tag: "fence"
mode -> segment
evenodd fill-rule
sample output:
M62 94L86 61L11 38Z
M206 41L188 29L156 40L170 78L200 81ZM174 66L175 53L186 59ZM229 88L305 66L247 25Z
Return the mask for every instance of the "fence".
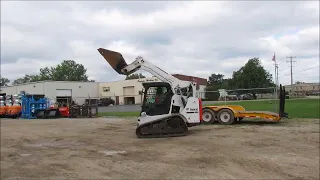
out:
M98 105L99 101L102 98L98 97L76 97L72 96L74 97L47 97L47 98L51 105L52 104L56 104L60 106L77 105L81 105L85 104L92 105Z
M202 99L204 105L218 105L235 104L242 105L245 109L249 110L270 111L277 112L279 107L278 95L276 95L276 87L270 87L268 88L258 88L244 89L222 90L215 91L197 92L196 95L197 97ZM116 96L94 97L72 97L72 99L68 98L49 98L49 100L59 101L60 105L81 104L99 105L99 112L107 112L115 115L122 112L138 112L141 110L141 106L143 99L143 94L133 94L129 96ZM137 104L129 107L120 105L135 104Z
M259 111L267 111L278 112L279 106L279 99L278 101L279 94L278 90L274 87L270 87L266 88L256 88L244 89L222 90L215 91L197 92L201 94L202 97L204 93L203 105L239 105L243 106L246 110Z
M275 95L276 91L276 88L274 87L271 87L267 88L261 88L241 89L226 90L220 89L222 90L214 91L198 92L197 98L198 97L206 97L202 100L207 101L232 101L245 100L264 99L276 99L279 97Z

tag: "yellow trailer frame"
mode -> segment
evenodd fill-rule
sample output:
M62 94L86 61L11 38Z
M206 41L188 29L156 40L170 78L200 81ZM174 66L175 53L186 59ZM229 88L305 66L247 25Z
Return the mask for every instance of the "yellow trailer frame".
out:
M281 117L279 114L273 112L265 111L246 111L245 108L239 105L223 105L219 106L204 106L202 110L202 122L207 124L210 123L217 121L221 124L225 124L229 125L232 124L237 121L241 121L244 118L258 118L270 121L276 121L276 122L280 121Z
M244 118L258 118L270 121L274 121L276 122L280 121L282 117L288 117L288 113L285 112L285 89L280 83L279 106L279 113L272 112L266 111L246 111L245 108L239 105L230 105L208 106L203 106L202 111L202 123L209 124L214 123L212 122L217 121L221 124L225 124L228 125L232 124L237 121L241 121Z

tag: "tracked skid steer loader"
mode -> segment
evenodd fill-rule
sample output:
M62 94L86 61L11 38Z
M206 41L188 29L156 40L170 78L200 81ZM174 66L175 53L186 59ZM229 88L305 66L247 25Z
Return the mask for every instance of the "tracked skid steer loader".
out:
M182 81L169 74L140 56L138 56L132 63L127 64L121 53L101 48L99 48L98 51L116 72L122 75L129 75L139 70L143 70L150 73L159 79L162 82L155 82L143 83L144 90L143 93L144 94L142 107L138 121L136 132L137 137L142 138L152 138L182 136L187 135L188 131L188 127L199 125L201 123L202 111L202 104L201 99L196 98L196 83Z

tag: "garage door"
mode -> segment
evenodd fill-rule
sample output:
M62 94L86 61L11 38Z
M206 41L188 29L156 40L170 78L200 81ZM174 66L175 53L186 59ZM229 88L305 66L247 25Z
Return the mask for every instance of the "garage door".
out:
M72 96L72 90L70 89L56 89L56 96L61 97L63 97L70 96L68 97Z
M124 95L134 95L134 86L130 86L126 87L123 87L123 91Z

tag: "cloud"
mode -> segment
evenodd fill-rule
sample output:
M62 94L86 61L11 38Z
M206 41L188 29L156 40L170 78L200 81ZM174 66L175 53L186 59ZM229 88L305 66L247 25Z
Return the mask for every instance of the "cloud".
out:
M319 68L307 69L319 65L319 1L292 2L278 1L263 2L217 1L152 2L138 1L129 2L75 1L58 2L54 1L39 1L35 2L27 1L1 1L1 75L13 80L27 73L37 73L41 67L56 65L66 59L72 59L84 65L88 70L89 77L98 81L112 81L126 78L115 72L97 51L99 47L108 48L122 53L127 62L132 62L136 56L141 55L154 64L170 73L179 73L207 78L211 73L222 73L228 77L232 77L232 72L238 70L250 58L259 57L267 70L274 74L274 66L271 60L275 51L279 65L279 74L280 82L284 84L290 84L290 76L286 75L290 70L286 56L296 56L294 67L294 80L313 82L319 81Z

